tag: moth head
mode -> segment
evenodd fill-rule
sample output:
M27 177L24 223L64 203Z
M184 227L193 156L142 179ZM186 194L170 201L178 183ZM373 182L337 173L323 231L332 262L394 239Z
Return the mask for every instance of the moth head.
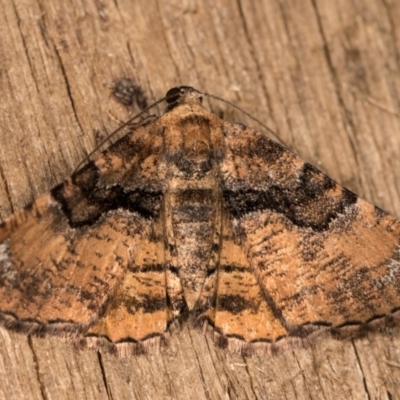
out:
M171 110L177 106L182 104L189 103L193 103L202 104L202 93L193 88L189 86L181 86L172 88L166 93L165 100L167 104L167 111Z

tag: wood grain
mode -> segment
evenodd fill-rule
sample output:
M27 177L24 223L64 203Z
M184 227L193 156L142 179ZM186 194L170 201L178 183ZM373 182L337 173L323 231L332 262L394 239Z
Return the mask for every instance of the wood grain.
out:
M96 1L46 2L1 0L0 5L0 81L2 90L0 120L0 216L4 218L48 190L70 174L82 158L95 147L98 132L103 135L118 127L107 111L125 119L124 112L109 99L110 89L106 87L115 79L128 76L141 85L150 100L158 99L172 86L186 84L223 97L246 109L276 131L285 143L299 155L351 190L399 218L400 214L399 172L400 168L400 77L398 60L400 51L400 5L395 0L359 2L317 0L309 1L209 1L136 1L102 2ZM112 356L77 350L55 338L31 338L0 329L0 398L33 399L148 399L221 399L297 399L308 398L331 399L400 399L400 330L396 328L351 341L320 340L314 348L289 350L268 358L245 358L218 350L202 333L184 328L172 336L170 346L159 354L119 360ZM223 104L212 102L211 109L228 120L250 124L244 116Z

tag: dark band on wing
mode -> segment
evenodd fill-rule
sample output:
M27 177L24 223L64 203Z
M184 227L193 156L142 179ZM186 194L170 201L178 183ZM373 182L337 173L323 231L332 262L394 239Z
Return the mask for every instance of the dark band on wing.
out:
M222 295L217 297L217 310L222 311L227 311L233 314L238 314L246 310L250 310L256 312L258 308L258 304L247 299L239 295Z
M329 223L340 215L346 213L346 209L357 201L357 196L353 193L346 189L340 187L332 180L320 172L309 164L304 164L300 172L297 180L297 184L290 187L282 187L277 184L271 184L263 190L248 189L244 189L224 191L224 199L227 206L228 210L233 217L239 218L248 213L256 211L269 210L282 214L294 224L300 227L309 227L316 231L323 231L329 229ZM341 190L341 195L335 197L331 195L330 190Z
M167 300L165 296L161 297L152 296L143 296L140 300L134 297L126 297L122 300L122 304L126 309L128 313L134 314L141 310L146 313L152 313L164 310L167 308Z
M61 204L62 209L69 221L70 227L76 227L93 224L105 213L111 210L122 209L138 213L143 217L147 219L157 218L159 214L162 194L160 191L147 191L143 189L127 190L121 185L117 184L109 186L102 186L99 182L99 173L97 168L93 163L89 163L86 167L79 171L69 180L55 187L51 192L53 198Z

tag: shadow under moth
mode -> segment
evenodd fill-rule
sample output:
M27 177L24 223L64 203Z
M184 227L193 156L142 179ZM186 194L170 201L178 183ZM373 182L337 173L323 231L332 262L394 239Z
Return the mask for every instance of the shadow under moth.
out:
M168 107L161 117L149 119L112 145L65 181L24 209L9 217L0 225L0 320L4 327L36 335L52 334L61 336L81 345L113 351L121 355L137 354L165 342L172 323L186 319L196 326L208 327L219 345L241 353L270 352L281 346L303 344L324 331L344 337L399 318L400 298L400 222L342 187L284 147L260 133L242 125L225 122L201 106L202 94L189 86L170 89L165 98Z

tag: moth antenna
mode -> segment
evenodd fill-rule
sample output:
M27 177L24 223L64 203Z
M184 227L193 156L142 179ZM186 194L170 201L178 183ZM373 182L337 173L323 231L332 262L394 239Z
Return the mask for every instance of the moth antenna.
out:
M288 148L291 148L284 141L283 139L278 136L276 132L275 132L261 121L242 108L238 106L232 102L225 99L221 97L211 94L203 92L198 92L210 98L212 98L225 103L230 106L231 106L244 114L257 123L267 131L276 139L281 143Z
M97 152L99 148L100 148L108 141L125 127L134 121L142 116L154 107L160 103L164 101L165 101L166 97L163 97L150 105L140 112L133 117L129 119L120 126L104 139L80 162L74 170L73 173L74 174L80 169L87 160L89 160L92 155Z

